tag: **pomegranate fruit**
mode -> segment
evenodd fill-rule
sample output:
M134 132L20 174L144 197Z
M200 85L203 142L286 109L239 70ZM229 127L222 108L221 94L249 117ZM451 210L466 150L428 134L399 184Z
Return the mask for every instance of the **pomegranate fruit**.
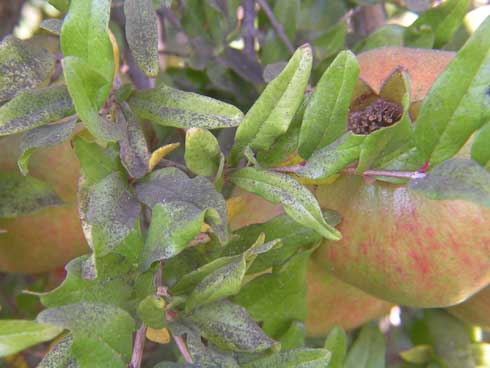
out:
M71 259L88 251L79 220L76 201L77 184L79 175L79 164L69 141L60 145L35 151L30 160L30 175L47 182L66 203L66 205L57 207L46 207L32 214L6 219L0 219L0 229L6 230L0 234L0 272L36 273L48 271L61 267ZM17 163L20 135L16 135L0 138L0 171L11 172L18 172Z
M319 186L316 191L316 196L322 207L338 211L342 216L342 221L338 227L344 237L338 242L326 241L314 256L327 270L340 279L377 297L399 304L417 307L441 307L457 304L488 285L490 278L490 211L473 203L459 200L431 200L411 191L404 185L387 184L379 181L368 185L360 176L342 176L332 184ZM392 69L401 64L410 75L412 100L419 100L423 98L436 78L445 68L454 54L446 52L397 48L382 48L359 55L361 77L377 92Z

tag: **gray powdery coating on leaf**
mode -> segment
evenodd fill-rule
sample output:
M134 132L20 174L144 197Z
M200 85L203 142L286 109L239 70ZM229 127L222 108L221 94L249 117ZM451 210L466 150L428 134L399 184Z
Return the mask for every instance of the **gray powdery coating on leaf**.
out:
M73 339L71 335L67 335L47 353L37 367L38 368L78 368L80 367L72 355L71 350Z
M219 347L238 352L256 352L265 351L278 343L270 339L251 318L245 308L225 300L205 305L197 308L188 318L199 327L203 336Z
M56 57L40 46L36 39L25 41L19 40L12 36L8 36L0 44L0 102L6 101L12 98L20 91L30 88L36 87L48 81L55 67Z
M129 46L137 64L143 73L149 77L156 77L159 69L158 42L158 19L153 8L152 0L126 0L124 4L124 11L126 18L126 35Z
M18 161L19 168L25 176L28 172L28 162L31 155L35 149L40 148L53 146L63 142L69 138L76 124L77 118L75 118L65 123L42 126L31 130L24 134L21 140L19 149L20 153Z
M33 177L29 176L25 177L20 174L14 173L0 173L0 218L8 218L32 214L46 207L53 206L59 206L64 204L61 198L45 183Z
M203 211L210 209L215 209L219 215L219 219L213 217L211 225L216 234L222 242L226 242L228 238L227 229L227 220L226 203L222 195L216 191L212 183L207 179L203 177L196 177L191 179L182 172L174 168L166 168L155 171L142 182L136 185L135 190L139 200L151 208L157 204L182 203L192 206Z
M409 188L422 194L432 199L441 200L456 200L460 199L472 202L484 207L490 207L490 173L477 163L471 160L459 159L451 159L440 164L423 178L412 180L409 184Z
M12 100L0 107L0 136L12 134L32 129L61 119L74 113L74 107L68 91L64 85L58 86L57 85L39 89L24 91L15 96Z
M182 128L191 128L195 127L200 128L214 129L239 126L244 114L237 108L231 105L221 101L194 93L181 91L164 85L162 85L155 89L134 92L128 101L129 105L137 116L142 119L146 119L160 125Z
M140 205L129 190L128 186L123 177L120 173L116 172L109 175L104 179L92 187L87 210L87 220L89 224L95 227L94 231L100 230L104 238L104 249L100 255L106 254L116 247L123 240L127 237L134 227L139 215L141 209Z
M149 162L150 154L141 124L136 119L130 110L128 105L125 103L122 105L123 109L123 113L119 112L118 123L124 122L127 127L125 134L119 143L121 161L131 177L136 178L140 178L147 174L149 170Z

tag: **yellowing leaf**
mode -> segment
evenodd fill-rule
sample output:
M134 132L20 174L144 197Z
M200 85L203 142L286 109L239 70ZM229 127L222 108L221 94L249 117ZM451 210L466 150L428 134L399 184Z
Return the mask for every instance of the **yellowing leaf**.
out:
M170 339L170 335L167 329L168 328L159 329L155 329L148 327L147 330L146 334L146 338L151 341L154 342L161 344L165 344L169 343Z
M120 62L120 56L119 47L116 39L114 35L110 29L108 29L109 40L110 40L112 47L114 58L114 76L117 76L120 66L119 60Z
M227 215L228 221L231 221L235 215L243 210L246 204L245 198L237 196L239 197L234 197L230 198L226 201L227 211Z
M168 144L159 148L152 153L149 162L149 170L152 171L161 160L171 152L178 148L180 145L180 143L171 143L173 144Z

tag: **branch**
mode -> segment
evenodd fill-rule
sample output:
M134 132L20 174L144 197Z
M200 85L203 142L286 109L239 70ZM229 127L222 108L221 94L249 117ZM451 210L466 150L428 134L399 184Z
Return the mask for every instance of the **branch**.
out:
M193 360L192 359L185 343L181 336L176 336L172 335L173 338L175 342L185 361L190 364L193 364Z
M140 368L142 360L145 341L147 328L143 325L141 325L136 334L135 339L132 356L130 366L132 368Z
M244 52L251 60L255 60L257 57L255 50L255 15L256 17L255 8L255 0L243 0L242 5L244 12L243 28L242 32L244 43Z
M284 44L290 52L291 54L294 53L294 47L291 42L288 38L282 25L276 18L273 12L265 0L257 0L257 2L263 10L268 18L279 37Z

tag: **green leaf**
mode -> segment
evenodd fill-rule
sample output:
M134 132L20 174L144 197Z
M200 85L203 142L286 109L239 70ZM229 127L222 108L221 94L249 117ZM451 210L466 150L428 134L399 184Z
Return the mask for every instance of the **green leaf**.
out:
M194 93L181 91L162 84L155 89L134 92L128 101L131 108L140 119L146 119L151 121L156 124L181 128L197 128L216 129L237 126L241 122L243 115L239 109L229 104L204 96Z
M432 346L428 345L418 345L408 350L403 351L399 354L404 361L415 364L426 364L433 360L434 352Z
M100 116L98 112L107 97L103 89L108 83L101 74L91 68L89 64L82 58L69 56L63 59L63 69L68 89L72 98L77 113L89 131L97 138L103 141L113 142L119 140L123 134L122 126L113 122L108 121Z
M359 135L355 135L350 132L347 132L336 141L329 145L314 152L303 167L296 172L299 176L310 179L317 180L325 179L339 172L350 164L358 160L361 150L362 143L367 136Z
M97 275L91 275L92 270L86 267L89 256L85 256L79 257L69 262L66 267L67 275L62 284L50 292L39 294L42 303L47 307L55 307L82 302L102 303L117 306L128 310L132 305L136 290L135 284L144 282L144 277L138 278L139 273L136 265L132 264L130 259L119 254L113 254L97 259ZM139 249L143 248L141 243Z
M355 56L349 51L342 51L331 64L318 83L304 114L303 122L300 131L298 151L301 157L308 159L314 151L330 144L338 138L346 131L349 107L352 95L356 86L359 73L359 67Z
M203 336L221 349L239 352L258 352L267 350L276 345L277 343L265 335L258 325L249 316L245 308L242 307L225 300L218 302L204 305L194 310L188 318L198 326Z
M475 137L471 147L471 158L483 166L489 169L490 159L490 145L488 144L490 141L490 123L487 123L479 130Z
M312 228L324 237L333 240L338 240L342 237L339 232L325 221L318 203L314 196L303 186L289 176L281 174L257 170L253 168L245 168L236 172L230 176L231 182L239 187L252 193L256 194L273 203L281 203L286 213L296 221L304 226Z
M94 254L98 257L106 255L115 249L133 230L140 214L141 207L139 203L130 191L127 181L120 173L116 172L111 174L93 186L90 190L86 211L86 220L91 229Z
M164 328L166 324L165 319L165 301L160 297L154 295L150 295L143 299L138 306L137 311L138 316L143 322L147 326L156 329L160 329Z
M342 368L343 364L347 351L347 336L344 330L340 327L336 325L330 331L324 344L324 348L331 352L332 356L328 367L331 368Z
M124 169L120 163L118 151L114 147L110 145L106 148L101 147L96 143L87 141L84 137L78 136L73 141L75 152L80 162L81 168L81 173L84 178L86 187L89 187L101 181L109 175L115 172L123 172Z
M78 368L79 366L75 359L73 357L71 350L73 339L71 335L69 335L64 338L51 349L44 357L37 367L38 368Z
M126 19L126 37L133 56L138 66L145 75L149 77L156 77L158 73L159 69L158 42L158 19L153 8L152 0L126 0L124 3L124 11Z
M42 86L47 84L55 68L56 60L55 56L51 54L39 44L38 40L34 39L27 41L23 41L11 36L7 36L0 44L0 103L8 100L12 98L19 92L24 90Z
M47 184L42 181L30 176L25 176L15 173L5 173L0 172L0 203L0 218L10 218L24 215L28 215L50 206L60 206L64 204L62 200Z
M246 273L258 273L264 271L273 266L280 266L293 255L296 251L302 247L316 242L322 240L321 235L312 229L304 226L298 223L286 215L282 215L276 217L271 220L264 223L251 225L240 229L232 234L234 235L228 244L221 251L221 256L230 256L239 254L245 251L262 233L265 234L265 243L275 240L280 240L282 244L281 248L271 250L266 253L258 255ZM335 214L331 213L323 213L329 223L335 225L339 222L340 218L335 218Z
M194 289L187 299L185 308L186 312L190 312L198 306L204 304L211 303L225 298L229 296L236 295L240 290L241 285L247 269L247 263L244 255L235 261L220 268L204 278Z
M63 331L59 327L48 324L35 323L35 321L19 320L0 320L0 357L14 354L31 346L42 342L51 340Z
M100 100L105 101L111 88L114 75L114 61L113 50L108 31L108 27L110 16L111 0L71 0L69 10L64 19L60 40L62 53L64 57L73 56L82 59L87 65L90 70L95 71L100 74L104 80L104 84L100 86L102 88ZM71 76L65 72L65 79L70 88Z
M347 368L385 368L385 349L386 351L384 336L375 325L367 324L362 328L358 338L354 342L347 355L344 367Z
M35 150L39 148L50 147L66 141L71 135L75 126L77 119L75 118L64 123L42 126L29 131L23 135L19 146L20 154L17 163L20 170L23 175L27 175L29 172L28 166L30 157Z
M38 315L37 320L42 323L50 323L70 330L73 336L72 351L73 355L82 368L126 368L130 360L132 348L132 334L135 328L135 323L129 314L123 310L110 305L84 302L45 310Z
M433 47L435 39L434 33L431 27L426 25L422 25L422 26L415 28L410 27L405 30L404 39L404 46L414 48L425 48L430 49Z
M304 323L299 321L292 321L289 326L285 333L280 336L279 340L281 344L281 350L290 350L303 347L305 343L306 332Z
M239 366L231 354L226 354L215 349L211 346L205 346L202 342L199 336L195 336L194 334L188 334L186 340L188 349L194 363L196 364L191 367L208 368L238 368Z
M270 368L274 367L289 368L321 368L330 367L329 363L331 354L327 349L322 349L302 348L304 349L299 349L286 351L267 356L242 365L243 368Z
M121 105L122 109L122 113L118 112L118 124L128 125L126 131L119 143L120 147L120 154L122 163L131 177L139 179L148 173L149 169L149 163L150 155L148 145L144 133L142 125L136 119L126 102Z
M408 31L417 30L425 26L429 26L432 30L434 34L434 48L440 48L448 43L461 25L466 14L470 6L471 2L470 0L449 0L425 12L408 28Z
M227 228L226 213L226 204L221 194L216 191L212 183L203 177L189 178L182 172L174 168L165 168L153 172L142 181L136 185L136 192L139 200L154 210L148 236L143 254L143 268L147 269L154 261L170 258L181 252L198 233L204 220L209 224L222 243L226 243L229 237Z
M458 158L446 161L441 164L422 178L416 179L409 182L409 188L429 198L439 200L449 200L460 199L469 201L484 207L490 207L490 173L477 163L471 160L460 159Z
M417 147L426 161L430 159L430 164L434 166L451 157L458 152L474 131L480 128L490 117L490 95L488 87L490 83L490 39L488 35L490 31L490 18L487 18L480 26L466 43L446 69L437 79L422 104L415 126L415 136Z
M403 46L404 42L404 38L405 28L397 25L388 24L378 29L372 33L367 37L361 41L354 45L353 50L358 53L381 47L392 46Z
M327 30L327 31L316 38L312 42L315 54L319 60L324 60L333 56L343 49L345 44L347 32L347 23L344 21L340 21L335 25Z
M51 86L45 88L25 91L18 94L12 100L0 107L0 136L13 134L29 130L61 119L74 113L73 104L65 86Z
M304 45L297 50L279 76L269 83L261 95L247 113L243 121L238 128L235 138L235 142L232 152L232 162L235 162L242 154L247 145L254 149L261 149L268 150L273 142L277 138L286 132L297 110L301 104L311 71L312 59L312 52L309 45Z
M218 170L221 158L221 149L215 136L210 132L204 129L196 128L191 128L186 132L185 153L185 161L188 168L198 175L205 176L212 176L216 174Z
M173 295L179 295L186 294L190 293L195 286L212 273L237 261L240 260L241 256L231 256L229 257L225 257L217 258L213 260L203 264L190 272L183 275L170 289Z
M304 321L307 314L306 295L307 291L306 278L306 267L311 251L303 251L292 257L289 261L279 268L273 270L273 273L262 275L254 279L245 285L240 292L233 300L247 309L253 319L262 322L262 327L267 334L275 339L279 338L289 326L292 321Z
M63 13L67 11L69 7L70 1L71 0L48 0L49 5L50 4L61 12Z

